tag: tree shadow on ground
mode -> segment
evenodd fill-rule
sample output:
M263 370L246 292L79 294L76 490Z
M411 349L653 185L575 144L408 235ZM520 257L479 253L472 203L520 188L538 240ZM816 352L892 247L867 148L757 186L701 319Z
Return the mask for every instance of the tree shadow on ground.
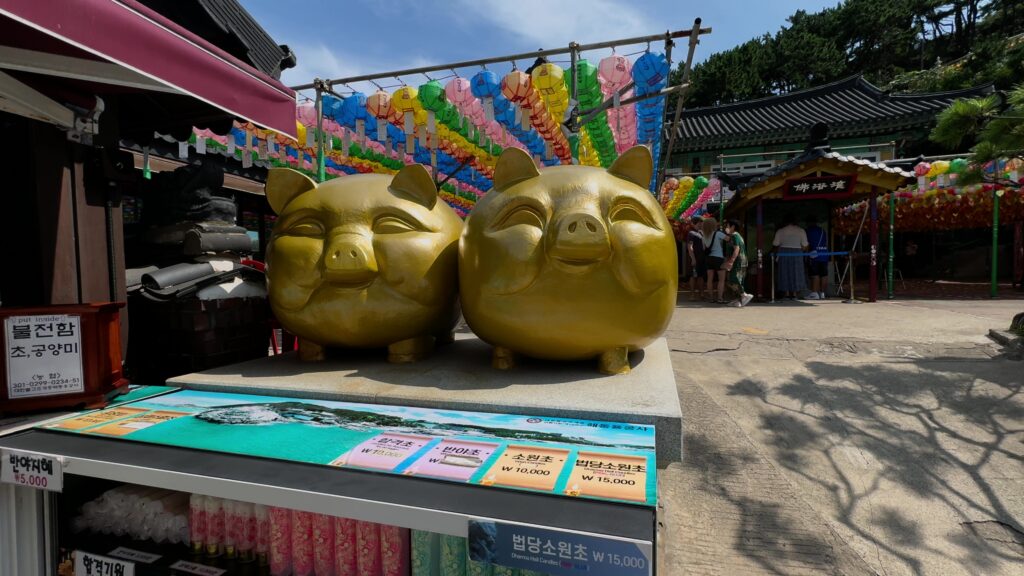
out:
M998 520L1019 531L1024 520L1007 507L1007 494L991 484L1007 470L1018 479L1024 474L1024 380L1019 371L1002 369L978 359L949 358L941 360L923 359L894 363L845 365L816 362L806 364L809 374L795 374L781 385L768 385L751 377L729 386L728 394L753 399L764 405L760 421L776 463L822 489L836 509L834 519L876 548L900 560L913 574L924 574L923 554L937 554L962 565L968 574L991 574L1000 566L1024 561L1024 547L998 546L972 532L949 526L948 542L927 542L910 509L873 505L868 499L893 484L922 499L939 501L965 523L982 520ZM829 474L811 473L808 458L829 470ZM858 470L874 470L874 476L852 473Z
M783 575L832 573L835 559L831 539L817 530L818 526L808 526L806 518L793 509L789 485L781 478L773 482L768 478L772 466L750 446L722 446L698 431L685 436L686 456L683 462L684 467L699 475L700 481L695 483L698 489L706 492L717 501L727 503L729 509L717 511L727 517L739 519L732 537L732 549L758 565L764 573ZM718 565L722 573L729 573L730 566L716 564L728 559L702 557L701 561ZM749 483L756 483L767 490L750 491ZM821 521L821 531L827 531L825 524ZM752 493L765 496L755 498Z

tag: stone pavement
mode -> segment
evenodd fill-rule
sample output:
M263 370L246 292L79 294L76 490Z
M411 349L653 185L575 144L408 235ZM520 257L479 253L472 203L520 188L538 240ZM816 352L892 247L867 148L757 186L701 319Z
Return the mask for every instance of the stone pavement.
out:
M666 510L666 562L668 575L747 574L1024 575L1024 363L1003 358L1000 347L986 338L989 328L1006 328L1014 313L1021 311L1021 301L900 301L851 305L832 300L753 306L743 309L681 303L668 333L684 417L684 462L662 473L662 492Z

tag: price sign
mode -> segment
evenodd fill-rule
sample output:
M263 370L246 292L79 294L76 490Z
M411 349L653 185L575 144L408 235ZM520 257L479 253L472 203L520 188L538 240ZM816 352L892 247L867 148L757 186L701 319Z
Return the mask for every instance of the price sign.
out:
M171 565L170 568L177 571L202 576L220 576L226 573L226 570L210 566L187 561L178 561Z
M63 459L57 456L47 455L3 448L0 452L0 482L59 492L63 489Z
M580 451L567 484L566 493L572 496L584 495L602 498L627 500L641 502L646 501L647 467L647 457Z
M75 576L135 576L135 566L132 562L108 557L78 550L74 551L74 572Z
M518 524L471 520L469 524L468 547L470 558L475 561L539 572L553 576L578 576L583 573L592 576L650 576L653 572L651 543L624 540Z
M5 348L7 372L8 398L12 399L70 394L84 392L81 346L80 317L69 315L40 315L36 316L12 316L5 319Z
M530 446L509 445L481 481L482 484L489 485L508 486L548 491L553 489L556 482L569 454L568 450L556 448L545 448Z
M160 559L162 555L149 553L132 549L125 547L118 547L108 553L110 556L145 564L151 564Z

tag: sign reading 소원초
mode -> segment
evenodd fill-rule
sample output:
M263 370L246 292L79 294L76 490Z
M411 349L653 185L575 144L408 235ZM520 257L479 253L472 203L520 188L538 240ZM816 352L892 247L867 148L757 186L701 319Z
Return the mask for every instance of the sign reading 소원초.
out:
M5 319L5 346L8 394L9 399L51 396L84 392L81 346L80 317L73 315L35 315L31 316L12 316Z
M63 460L57 456L36 453L10 449L1 449L0 454L0 482L51 491L60 492L63 486Z

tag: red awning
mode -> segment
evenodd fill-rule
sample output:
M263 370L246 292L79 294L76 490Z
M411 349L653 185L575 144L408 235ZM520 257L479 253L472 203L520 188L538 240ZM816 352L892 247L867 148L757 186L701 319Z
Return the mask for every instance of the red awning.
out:
M194 97L233 115L265 128L294 137L296 132L295 95L291 89L240 61L150 9L132 0L5 0L0 6L1 14L73 46L150 78L174 91Z

